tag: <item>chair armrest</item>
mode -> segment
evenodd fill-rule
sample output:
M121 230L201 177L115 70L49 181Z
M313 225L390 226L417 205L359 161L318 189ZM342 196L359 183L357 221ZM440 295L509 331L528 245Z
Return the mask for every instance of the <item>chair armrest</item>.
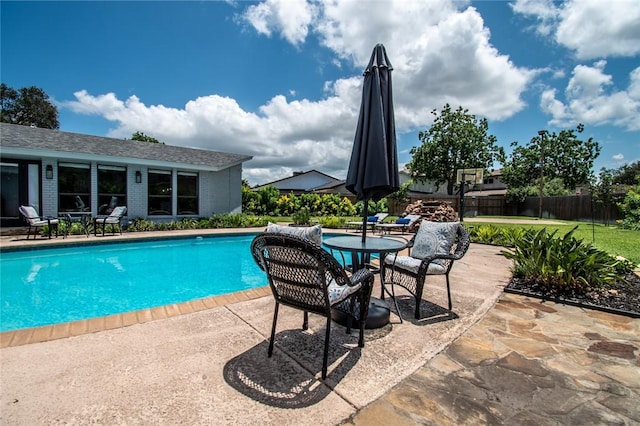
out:
M351 275L350 280L349 286L352 286L366 282L368 280L373 280L374 277L372 272L368 269L364 268L357 271Z

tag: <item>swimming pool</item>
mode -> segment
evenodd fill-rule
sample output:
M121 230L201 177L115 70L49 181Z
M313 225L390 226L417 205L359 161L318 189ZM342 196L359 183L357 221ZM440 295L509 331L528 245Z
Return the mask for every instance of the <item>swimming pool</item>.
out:
M148 241L99 244L5 252L0 253L0 331L6 331L55 324L178 303L267 285L265 275L254 262L249 247L255 234L243 235L199 237L184 239L169 239Z

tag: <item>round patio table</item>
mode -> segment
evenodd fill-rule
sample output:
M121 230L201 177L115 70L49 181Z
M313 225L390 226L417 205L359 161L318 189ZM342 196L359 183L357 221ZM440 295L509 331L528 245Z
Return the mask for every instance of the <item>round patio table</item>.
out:
M368 257L372 254L379 254L381 267L385 254L398 252L406 247L406 243L389 238L379 237L367 237L363 243L361 236L339 236L327 238L323 242L324 245L332 250L350 253L352 258L352 270L356 271L366 266ZM389 321L389 316L391 309L386 301L371 296L367 318L366 329L384 327ZM394 301L395 307L401 322L403 322L394 296L390 294ZM333 319L340 324L342 320L342 316L338 315ZM385 290L384 283L382 283L383 291Z

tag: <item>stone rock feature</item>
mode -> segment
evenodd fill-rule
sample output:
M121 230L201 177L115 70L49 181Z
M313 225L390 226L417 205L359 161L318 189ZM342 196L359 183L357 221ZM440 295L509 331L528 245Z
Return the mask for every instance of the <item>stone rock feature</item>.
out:
M403 216L410 214L421 216L421 220L426 220L434 222L454 222L458 220L458 214L448 201L431 201L418 200L406 206ZM411 232L415 232L419 226L421 221L416 221L409 230Z

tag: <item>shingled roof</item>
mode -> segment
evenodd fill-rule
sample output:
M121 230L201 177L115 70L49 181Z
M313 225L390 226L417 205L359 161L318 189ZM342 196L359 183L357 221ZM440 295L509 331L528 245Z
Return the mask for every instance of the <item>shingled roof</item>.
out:
M0 123L0 143L3 155L18 155L72 159L99 159L104 161L104 157L112 157L114 161L162 166L171 164L177 167L215 171L223 170L249 160L252 156L200 149L187 148L163 144L103 137L16 125L4 123Z

